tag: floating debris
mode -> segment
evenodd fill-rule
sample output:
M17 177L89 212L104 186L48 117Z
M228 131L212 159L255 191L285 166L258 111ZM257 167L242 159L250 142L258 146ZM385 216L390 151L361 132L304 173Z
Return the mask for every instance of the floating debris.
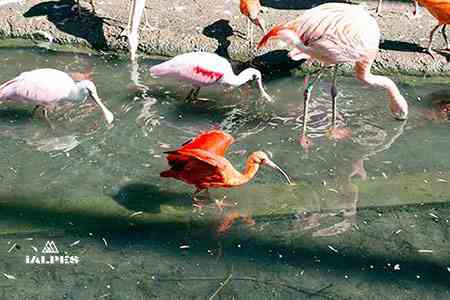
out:
M34 252L38 252L38 251L37 247L33 246L30 247L32 248Z
M398 234L402 232L403 230L402 229L398 229L398 230L394 232L394 234Z
M182 245L178 248L183 249L188 249L191 247L188 245Z
M443 178L438 178L437 181L439 182L448 183L448 180L442 179Z
M421 253L433 253L434 251L435 250L425 249L419 249L418 252Z
M16 280L16 277L15 276L4 273L2 274L8 279L12 280Z
M400 266L401 265L398 264L394 265L394 270L398 271L399 269L400 271Z
M80 240L78 240L70 244L71 248L72 247L79 244L80 242Z
M9 248L8 253L12 252L15 248L16 250L17 243L15 243Z
M104 243L106 248L108 247L108 244L106 239L104 238L102 238L102 239Z
M429 213L430 216L434 218L439 219L439 218L436 214L432 213Z
M328 192L329 191L336 193L339 193L338 190L330 188L328 188Z
M143 211L138 211L133 213L128 217L132 218L139 215L143 214Z
M333 252L338 253L338 250L333 247L330 245L328 245L328 248L333 251Z
M107 265L113 270L115 270L115 267L112 265L108 263Z

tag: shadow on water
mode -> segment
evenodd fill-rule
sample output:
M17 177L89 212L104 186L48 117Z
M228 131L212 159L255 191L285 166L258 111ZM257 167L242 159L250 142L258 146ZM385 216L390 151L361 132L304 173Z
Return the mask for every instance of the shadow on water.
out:
M343 249L340 253L331 252L326 246L329 240L321 241L304 234L297 236L280 239L278 228L283 228L285 222L293 219L291 214L271 216L263 216L256 218L256 222L265 221L272 222L273 229L260 232L247 233L249 230L230 231L226 236L218 236L214 231L218 217L204 219L187 211L183 213L191 220L178 220L150 219L145 222L132 221L128 218L88 210L78 211L68 211L29 205L39 198L35 193L32 200L24 195L0 196L0 214L3 219L16 219L31 224L35 224L34 228L51 226L52 236L59 236L55 231L55 227L64 238L75 239L87 232L94 232L99 236L110 236L118 250L131 242L136 246L148 247L153 251L159 251L154 246L156 240L158 244L171 244L186 240L187 235L191 241L201 241L200 245L189 250L190 255L202 256L209 247L219 246L236 265L247 262L249 258L256 263L267 263L267 259L277 261L277 253L283 253L283 262L295 267L318 269L317 259L320 259L320 268L335 270L342 272L360 272L367 268L361 275L367 280L373 282L395 280L414 281L415 286L429 284L446 286L448 282L447 271L442 266L424 256L414 255L410 244L402 244L404 241L395 236L383 240L386 250L391 251L395 258L381 254L365 253L363 249ZM118 194L121 204L134 209L154 210L157 205L164 202L151 203L157 198L169 197L174 201L186 201L185 193L172 193L160 192L157 187L138 184L133 184L123 188ZM422 214L432 208L438 208L442 212L450 209L448 202L435 205L409 205L390 207L367 208L359 211L359 218L371 222L396 223L402 212ZM340 239L372 239L363 232L355 231L341 235ZM402 272L395 272L385 264L393 261L402 266ZM172 251L173 256L180 256L179 247L172 247L167 251ZM244 249L237 249L234 245L242 243L246 245ZM326 293L327 297L336 296L329 288ZM377 240L379 233L371 232L372 238ZM414 279L417 273L424 277L419 281ZM368 264L376 266L374 270L368 270ZM9 237L16 239L20 238L20 234ZM128 193L125 197L120 193ZM45 230L40 233L46 235ZM68 221L72 226L68 226Z
M191 206L189 194L185 194L175 193L163 191L157 186L140 183L134 183L122 187L116 194L112 196L114 200L122 206L132 211L140 211L154 213L161 213L160 205L165 204L175 206L182 206L189 207Z
M234 35L234 30L229 24L229 20L221 19L209 25L204 28L202 33L206 36L218 40L218 46L215 52L217 54L228 59L230 58L228 51L228 49L231 43L228 38Z
M41 16L47 16L47 19L55 25L60 30L64 32L86 40L96 49L107 49L107 43L104 34L103 27L104 19L101 18L95 15L89 10L85 8L82 8L82 17L78 16L77 8L73 9L76 4L74 0L63 0L59 1L51 1L39 3L34 6L24 13L24 17L29 18Z

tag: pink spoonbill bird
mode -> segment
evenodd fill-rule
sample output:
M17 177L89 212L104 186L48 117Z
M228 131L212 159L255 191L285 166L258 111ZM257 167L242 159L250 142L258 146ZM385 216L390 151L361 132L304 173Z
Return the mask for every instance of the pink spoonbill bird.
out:
M163 63L153 66L150 70L152 76L161 77L169 77L188 82L192 84L193 88L187 97L190 100L194 100L197 98L200 88L216 84L224 84L236 87L242 85L251 80L256 80L262 96L268 101L272 102L271 98L265 91L262 84L262 77L261 72L253 68L247 68L238 75L235 75L229 62L224 58L216 54L207 52L191 52L179 55Z
M311 144L306 136L306 126L308 119L308 104L314 83L320 76L323 70L331 65L334 65L331 90L332 106L332 123L331 136L335 132L336 118L336 77L339 64L350 63L354 64L355 75L357 79L369 85L382 88L388 93L389 107L394 117L399 120L407 119L408 112L408 104L393 81L387 77L371 74L371 67L379 50L380 31L376 20L370 15L366 9L359 5L353 5L341 3L327 3L305 11L301 16L294 20L274 26L259 42L258 48L264 47L270 38L279 39L295 47L288 54L292 60L313 59L322 62L325 66L313 73L307 81L304 93L304 108L303 127L299 142L303 145Z
M37 69L30 71L21 73L19 76L0 85L0 100L8 100L21 102L35 105L35 110L42 106L44 118L48 121L47 109L51 109L58 102L62 100L83 101L87 96L91 97L101 109L107 122L111 124L114 118L112 113L107 109L99 97L94 83L89 80L83 80L76 82L66 73L55 69L46 68L44 69Z

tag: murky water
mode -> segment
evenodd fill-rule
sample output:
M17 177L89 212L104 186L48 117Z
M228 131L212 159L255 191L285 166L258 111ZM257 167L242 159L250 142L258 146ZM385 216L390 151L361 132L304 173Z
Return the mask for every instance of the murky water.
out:
M116 117L112 128L106 125L99 110L89 100L80 104L63 104L50 114L54 130L40 117L31 115L32 107L8 103L0 104L0 246L3 254L0 263L0 294L2 299L154 299L210 298L224 284L217 297L224 299L282 298L373 299L392 297L399 299L449 299L450 265L449 229L450 209L450 154L449 122L438 114L435 103L450 99L449 86L429 79L408 79L399 85L410 106L410 116L407 122L396 121L390 116L384 93L362 85L353 78L339 78L338 123L352 130L351 138L337 143L326 135L331 116L329 93L330 80L326 78L318 83L313 94L309 128L313 146L306 153L297 142L302 113L302 77L266 80L267 91L278 101L273 105L263 105L255 87L250 85L234 90L215 88L202 90L200 97L209 99L189 105L183 101L189 90L189 86L150 78L148 69L156 60L141 60L139 68L140 82L149 88L146 92L138 92L130 80L130 68L124 60L28 49L0 49L1 82L33 68L51 67L71 72L92 71L99 93ZM213 128L223 128L237 139L227 156L238 169L242 169L247 155L256 150L266 150L299 184L287 187L277 173L264 168L249 185L236 189L212 191L212 197L237 204L222 214L216 209L207 208L200 212L192 211L190 195L194 189L177 181L159 178L159 173L167 167L163 152L176 147L199 132ZM41 256L46 241L53 241L63 255L79 256L79 264L26 264L26 257ZM226 223L233 216L241 216L231 225Z

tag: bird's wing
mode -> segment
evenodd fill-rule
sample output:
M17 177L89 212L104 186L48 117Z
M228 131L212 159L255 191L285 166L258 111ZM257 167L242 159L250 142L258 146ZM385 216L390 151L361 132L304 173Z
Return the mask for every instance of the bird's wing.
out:
M234 138L229 134L219 130L209 130L211 131L204 132L200 134L194 138L184 143L181 148L177 149L180 150L201 149L218 155L223 156L229 147L234 141Z
M170 60L149 68L152 75L162 77L166 76L185 81L189 81L195 85L207 85L215 83L223 77L225 73L232 71L231 67L225 59L213 53L201 52L192 52L190 53L182 54L175 57Z
M208 164L208 165L219 170L224 170L228 168L230 163L222 156L203 150L199 149L191 149L187 150L178 150L169 152L168 160L171 155L179 157L179 156L183 156L187 157L182 159L186 160L188 158L193 158ZM170 160L168 164L171 164Z
M31 101L34 103L44 105L68 97L74 85L73 81L66 73L52 69L38 69L31 71L22 73L19 76L4 84L1 87L7 97L12 100Z

